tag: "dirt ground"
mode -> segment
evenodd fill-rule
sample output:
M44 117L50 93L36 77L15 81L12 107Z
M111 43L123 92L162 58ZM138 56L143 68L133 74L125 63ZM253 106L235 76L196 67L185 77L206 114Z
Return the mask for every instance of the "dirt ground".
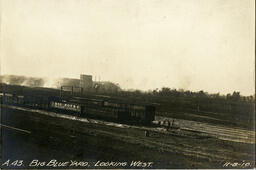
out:
M36 166L30 167L29 164L35 159L42 161L48 162L53 159L69 162L72 160L89 162L89 166L66 166L62 168L123 168L123 166L117 166L102 164L107 166L96 166L98 161L104 161L127 162L125 168L250 168L254 167L255 132L240 129L214 125L192 121L178 119L174 119L175 128L166 129L154 127L140 127L132 125L124 125L96 120L81 118L77 119L73 116L61 115L49 112L22 108L11 106L2 106L2 124L1 128L2 134L2 161L1 165L8 160L24 160L23 168L52 168L54 167ZM131 161L140 161L144 163L152 162L151 166L147 167L138 166L131 166ZM149 136L145 137L145 130L149 130ZM167 118L157 116L157 120L162 120ZM2 168L11 168L5 166ZM12 168L21 168L13 166Z

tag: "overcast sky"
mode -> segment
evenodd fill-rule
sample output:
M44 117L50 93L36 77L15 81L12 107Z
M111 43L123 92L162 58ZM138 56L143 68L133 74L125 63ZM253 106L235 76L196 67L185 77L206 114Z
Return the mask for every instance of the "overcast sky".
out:
M244 95L250 95L254 93L254 85L255 17L255 0L1 0L1 37L0 41L1 69L1 74L10 74L43 77L65 77L78 78L80 73L101 77L101 79L119 83L122 88L131 88L145 90L166 87L196 91L201 90L213 93L219 92L223 94L239 91Z

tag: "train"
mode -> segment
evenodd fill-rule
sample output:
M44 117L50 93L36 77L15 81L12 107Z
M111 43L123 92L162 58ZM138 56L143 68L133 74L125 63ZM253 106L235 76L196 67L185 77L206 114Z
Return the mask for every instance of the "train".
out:
M147 125L152 123L155 119L155 107L151 105L134 104L130 103L124 103L116 101L113 101L105 99L101 99L81 97L70 97L68 98L56 96L46 96L24 95L18 95L10 93L2 93L2 103L9 105L14 105L31 108L40 109L44 110L51 111L58 113L68 114L80 117L101 119L106 120L123 123L134 124L142 124Z

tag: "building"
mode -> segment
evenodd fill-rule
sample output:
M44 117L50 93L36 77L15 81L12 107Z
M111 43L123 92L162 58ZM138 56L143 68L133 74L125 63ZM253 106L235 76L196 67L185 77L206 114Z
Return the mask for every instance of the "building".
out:
M93 81L93 79L92 75L88 75L82 74L80 75L80 79L76 79L64 78L59 81L59 84L62 91L67 91L73 94L74 93L83 93L87 91L94 92L113 93L114 93L121 90L121 89L118 84L113 83L108 81Z
M92 75L87 75L81 74L80 77L80 87L84 89L85 90L91 90L93 86L93 84Z

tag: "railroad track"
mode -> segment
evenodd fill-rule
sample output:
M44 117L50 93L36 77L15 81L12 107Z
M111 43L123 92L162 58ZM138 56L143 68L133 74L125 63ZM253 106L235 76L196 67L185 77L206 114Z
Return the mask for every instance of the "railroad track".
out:
M223 130L224 137L226 133L233 132L231 128L222 127L209 125L196 122L192 121L187 122L187 121L175 119L175 124L179 125L181 129L170 129L170 131L167 131L163 128L149 127L130 125L116 123L99 120L83 118L79 117L51 112L46 111L6 105L2 105L2 107L6 107L11 109L25 111L29 114L30 112L37 113L43 115L71 120L73 120L76 122L84 123L89 125L93 125L91 129L83 126L78 126L74 125L76 133L72 137L79 137L79 135L83 136L83 134L93 134L99 136L99 138L102 136L108 137L130 143L138 145L145 146L148 148L156 149L160 152L166 152L181 154L186 156L213 162L220 162L233 160L234 156L239 157L238 155L249 158L251 156L247 153L241 153L238 151L234 151L224 147L217 150L213 147L209 148L209 147L205 145L201 145L200 142L203 142L207 144L208 140L207 138L204 140L196 139L194 135L196 134L200 137L213 137L217 136L215 134ZM150 137L145 137L143 134L144 129L150 131ZM240 129L234 129L239 133L241 137L245 131ZM126 133L130 129L134 131L128 135ZM191 142L199 142L199 144L191 144ZM229 137L228 140L232 141L230 136L226 135L226 137ZM115 127L115 130L113 132L111 127ZM212 141L216 141L217 139L213 138ZM51 123L55 123L53 118ZM212 135L207 135L208 132ZM56 126L62 126L57 124L56 124ZM210 132L211 128L214 129ZM66 127L65 131L69 127ZM191 141L189 140L194 139Z
M160 120L158 121L165 120L170 120L170 121L174 120L175 124L181 128L181 129L185 129L190 130L201 132L208 134L213 137L215 137L219 139L224 140L236 142L246 143L251 144L255 144L255 131L246 130L237 128L232 128L219 125L217 126L205 123L198 122L189 120L176 119L158 116L156 116L156 120Z
M170 120L170 121L174 120L175 124L175 126L180 127L177 129L185 131L192 131L195 133L204 137L214 137L223 140L252 144L255 144L255 133L256 132L237 128L232 128L221 126L210 125L210 124L193 121L187 120L169 118L158 116L156 116L156 120L160 121L165 120ZM165 128L150 127L131 125L117 123L100 120L84 118L80 117L52 112L42 110L26 108L22 107L7 105L2 105L2 106L25 111L30 111L45 115L47 115L53 117L57 117L66 119L75 120L82 122L88 123L99 124L116 127L123 128L131 128L156 132L174 134L175 131L176 133L176 129L169 128L171 129L167 132ZM179 133L180 136L183 133Z

